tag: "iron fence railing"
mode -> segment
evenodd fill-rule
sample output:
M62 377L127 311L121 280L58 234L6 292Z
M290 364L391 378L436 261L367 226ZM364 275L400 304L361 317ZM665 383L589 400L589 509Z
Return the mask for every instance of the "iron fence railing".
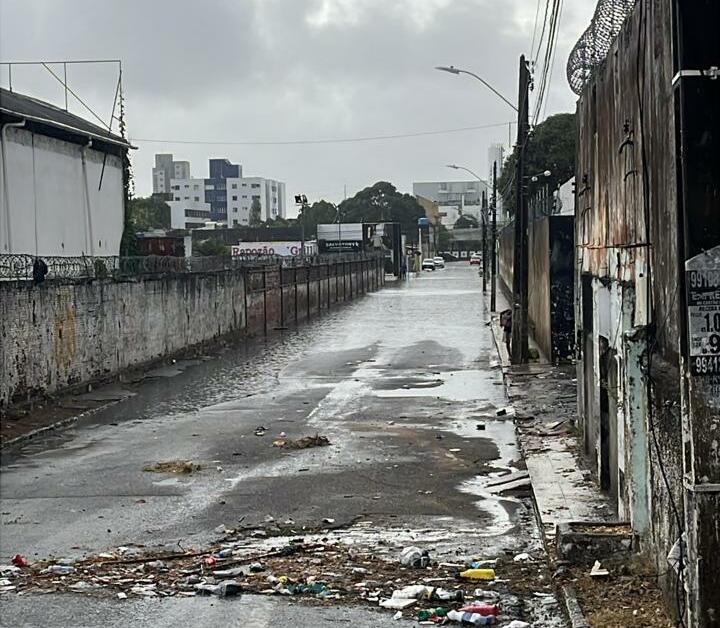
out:
M591 76L595 68L603 62L626 20L632 12L637 0L599 0L591 23L573 48L569 56L566 70L568 82L575 94L580 95L586 83Z
M0 254L0 280L34 280L38 270L43 264L36 265L36 260L42 260L47 272L41 273L43 280L108 279L123 279L141 276L170 274L201 273L260 268L271 266L286 268L314 266L332 263L353 262L375 259L380 256L373 253L348 253L344 254L290 257L272 256L217 256L195 257L147 256L124 257L116 256L92 257L36 256L24 254Z

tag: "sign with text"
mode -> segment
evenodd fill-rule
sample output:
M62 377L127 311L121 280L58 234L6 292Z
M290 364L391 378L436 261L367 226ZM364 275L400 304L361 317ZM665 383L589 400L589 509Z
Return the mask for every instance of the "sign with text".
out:
M290 256L298 256L302 254L302 243L298 241L281 241L279 242L241 242L236 245L231 246L231 254L234 256L262 256L267 255Z
M692 375L703 376L720 375L720 246L686 261L687 318L688 322L688 351Z

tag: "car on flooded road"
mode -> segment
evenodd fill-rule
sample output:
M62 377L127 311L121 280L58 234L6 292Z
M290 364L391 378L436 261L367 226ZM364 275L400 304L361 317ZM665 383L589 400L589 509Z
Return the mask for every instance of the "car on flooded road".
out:
M445 268L445 261L443 257L438 256L433 258L433 260L435 264L435 268Z
M421 268L423 270L429 270L433 271L436 269L435 260L432 258L427 258L422 261Z

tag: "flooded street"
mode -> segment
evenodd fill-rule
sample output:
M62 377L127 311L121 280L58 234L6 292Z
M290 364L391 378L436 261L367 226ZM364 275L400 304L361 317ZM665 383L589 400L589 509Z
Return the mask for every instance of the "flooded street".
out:
M415 545L427 550L434 562L462 563L465 558L491 559L531 552L541 564L541 546L528 495L500 496L488 486L498 477L522 469L512 416L496 414L507 402L476 271L467 265L451 264L447 268L394 284L293 331L276 332L269 338L227 348L218 355L160 369L143 382L125 387L131 396L64 431L4 454L0 481L2 508L1 563L20 553L35 561L46 557L80 558L126 545L149 549L200 547L218 541L218 525L241 531L247 553L266 551L294 535L304 535L304 542L332 538L334 543L365 549L393 564L404 546ZM116 625L114 617L131 626L152 601L153 625L176 625L179 616L202 615L211 601L196 598L118 601L111 597L97 604L98 625ZM38 596L30 591L24 596L3 597L2 625L32 625L33 612L71 614L77 595ZM272 626L279 617L289 617L286 598L244 596L240 602L224 604L225 612L238 619L254 608L258 618L245 625ZM315 608L297 602L290 613L294 625L313 626L348 621L342 609ZM538 618L553 601L518 593L515 617ZM377 601L351 613L355 625L381 625L392 620L393 612L377 610ZM191 461L202 468L191 475L145 472L150 465L171 460ZM328 437L330 446L293 450L272 445L278 440L318 435ZM548 583L539 577L536 590Z

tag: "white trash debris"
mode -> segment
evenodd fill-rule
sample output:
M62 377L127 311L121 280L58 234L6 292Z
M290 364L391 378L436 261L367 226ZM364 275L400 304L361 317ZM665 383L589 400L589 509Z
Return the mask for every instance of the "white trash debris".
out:
M410 546L403 549L400 556L400 564L407 567L424 568L430 564L430 558L427 551L414 546Z

